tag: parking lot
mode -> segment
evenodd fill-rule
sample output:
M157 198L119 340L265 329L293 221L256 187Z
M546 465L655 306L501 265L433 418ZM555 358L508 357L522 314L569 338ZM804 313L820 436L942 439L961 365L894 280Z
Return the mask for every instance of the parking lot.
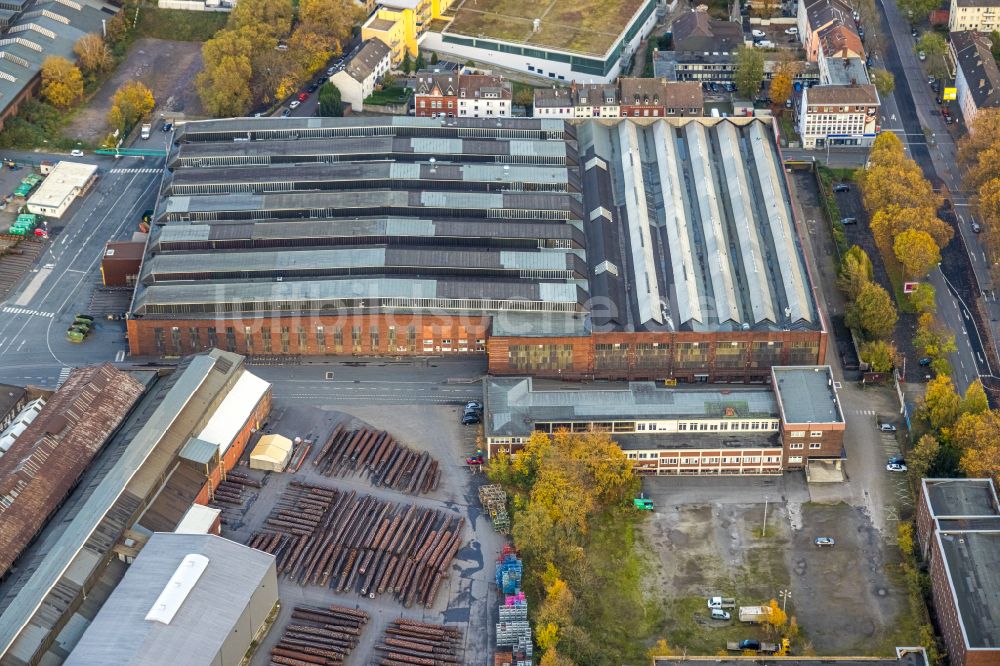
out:
M893 576L894 557L864 511L844 503L822 504L813 501L801 475L787 474L781 477L727 479L723 488L714 480L691 478L644 478L644 490L657 506L645 526L645 536L658 557L655 575L648 579L654 593L664 599L667 621L661 633L673 648L690 650L692 654L714 654L724 649L727 641L771 638L761 626L737 622L739 606L765 605L772 599L786 603L788 616L795 617L801 633L791 641L794 654L845 655L888 654L895 645L910 644L917 637L904 635L912 625L905 616L909 611L905 589ZM735 597L734 620L711 620L706 606L707 596ZM817 537L831 537L836 545L822 548L814 545Z
M253 533L259 530L292 479L399 503L437 509L465 518L465 532L458 552L432 606L405 608L388 593L370 599L351 592L340 594L326 587L299 584L279 576L279 590L283 609L252 663L261 666L269 663L268 651L278 641L295 605L327 606L337 604L366 611L371 618L347 664L368 664L375 653L373 648L390 620L400 617L460 627L464 634L464 663L479 663L481 655L491 654L490 641L497 614L493 563L502 546L502 537L494 532L487 516L485 521L479 510L478 487L484 477L472 473L464 462L475 450L475 429L460 426L461 405L393 405L391 409L378 405L318 406L297 400L278 397L264 431L318 441L297 473L276 474L250 470L242 464L237 469L265 482L261 490L247 493L242 507L227 508L223 536L245 544ZM339 421L354 427L369 426L386 431L411 449L428 452L438 462L442 472L439 489L424 495L409 495L372 485L367 477L352 475L323 477L312 464L327 432ZM244 463L252 447L248 445Z

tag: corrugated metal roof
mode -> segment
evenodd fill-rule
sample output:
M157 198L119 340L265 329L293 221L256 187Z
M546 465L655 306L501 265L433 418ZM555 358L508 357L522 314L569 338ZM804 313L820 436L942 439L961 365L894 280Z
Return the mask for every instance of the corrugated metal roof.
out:
M210 664L234 632L254 630L258 627L241 627L238 623L255 593L263 587L277 600L277 583L274 556L214 535L155 533L130 566L124 577L101 608L66 661L67 666L90 666L96 664L143 664L147 666L168 666ZM146 616L184 559L193 554L206 559L206 566L168 622L148 621ZM252 636L247 635L245 639L248 644Z
M126 416L143 392L142 384L109 364L75 370L0 460L0 575L4 574L56 508L105 442Z
M530 377L502 378L484 379L489 419L486 423L488 436L529 436L538 421L553 422L630 420L636 419L722 418L730 407L740 417L779 418L778 404L773 392L768 388L703 389L658 387L652 382L633 382L618 388L598 389L548 390L536 389Z
M180 457L195 463L203 465L207 465L219 455L219 446L199 438L190 438L182 449L179 455Z
M199 433L198 438L215 446L220 456L224 456L229 447L252 415L271 386L270 383L245 370L215 411L203 430ZM254 428L259 427L255 423Z
M193 357L159 404L100 483L86 499L71 521L62 528L48 552L15 597L0 616L0 656L5 655L19 636L24 636L24 643L18 652L32 658L49 630L39 625L29 629L28 624L71 563L82 571L90 571L105 555L84 550L84 545L102 522L173 423L215 367L217 360L241 359L238 355L215 350L209 354Z

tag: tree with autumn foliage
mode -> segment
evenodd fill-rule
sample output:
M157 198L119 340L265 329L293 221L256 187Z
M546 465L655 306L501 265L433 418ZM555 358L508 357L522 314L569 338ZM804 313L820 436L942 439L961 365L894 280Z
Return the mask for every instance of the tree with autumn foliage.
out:
M569 659L571 663L631 663L642 656L633 652L641 643L637 631L646 637L652 628L648 623L640 581L641 563L637 560L634 545L635 523L643 517L630 505L640 486L630 461L607 433L570 433L563 431L550 435L536 431L519 453L492 457L489 470L491 481L502 483L512 495L512 536L525 562L524 589L541 601L534 634L544 660Z
M850 300L855 300L865 284L872 281L874 274L872 262L868 255L861 247L854 245L845 252L841 264L838 285Z
M74 52L77 56L79 64L82 70L90 75L108 70L114 62L110 48L101 36L96 33L88 33L79 39L74 46Z
M908 466L918 479L925 477L937 459L941 448L938 440L933 434L924 434L907 457Z
M925 231L912 229L906 229L896 236L893 244L894 254L905 270L905 276L911 280L924 278L941 260L941 255L938 247L933 237Z
M989 410L989 404L987 396L981 380L977 377L968 387L961 401L959 409L961 414L970 414L977 415L982 414Z
M898 316L894 303L886 290L874 282L869 282L863 285L856 299L849 305L846 315L846 322L850 328L860 331L867 339L881 339L890 337L897 321Z
M959 417L961 400L950 377L946 375L939 375L928 382L922 407L920 412L932 429L939 432L946 433Z
M891 371L895 364L896 350L892 344L882 340L874 340L862 344L860 350L860 357L863 362L869 365L872 372L887 372Z
M48 56L43 62L41 68L41 94L44 99L57 108L62 109L68 109L81 99L83 95L83 79L80 69L67 59L59 56Z
M108 121L112 128L118 129L123 135L131 131L139 121L145 117L153 110L155 103L153 95L149 88L139 81L128 81L120 86L113 95L111 108L108 113Z
M764 621L764 625L772 635L780 635L788 622L788 617L776 599L771 599L767 605L769 612Z
M1000 413L996 410L987 410L978 414L964 414L958 419L952 431L952 442L961 452L960 466L968 477L989 477L1000 483Z

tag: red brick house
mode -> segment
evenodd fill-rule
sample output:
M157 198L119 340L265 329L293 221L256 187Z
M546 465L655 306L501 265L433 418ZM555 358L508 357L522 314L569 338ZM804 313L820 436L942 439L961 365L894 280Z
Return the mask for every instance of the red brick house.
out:
M415 116L420 117L436 117L440 116L453 117L458 116L458 99L459 75L450 73L444 74L418 74L414 97Z

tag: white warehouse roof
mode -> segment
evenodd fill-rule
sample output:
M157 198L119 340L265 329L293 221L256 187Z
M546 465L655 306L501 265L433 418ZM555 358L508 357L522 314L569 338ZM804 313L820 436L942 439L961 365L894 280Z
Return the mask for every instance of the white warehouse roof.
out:
M30 211L48 215L47 210L55 210L67 205L87 183L97 170L97 165L60 161L53 169L35 192L26 202ZM46 210L31 210L35 207L40 207Z
M270 388L269 383L247 371L244 371L208 422L197 438L218 446L220 457L224 455L234 439L253 412L260 400Z

